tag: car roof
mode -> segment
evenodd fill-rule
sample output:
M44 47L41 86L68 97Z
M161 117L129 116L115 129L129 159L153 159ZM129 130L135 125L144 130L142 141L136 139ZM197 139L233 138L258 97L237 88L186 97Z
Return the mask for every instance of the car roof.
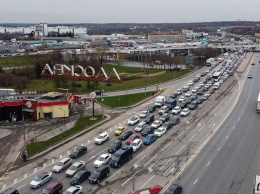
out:
M98 135L104 135L109 134L107 132L103 132Z
M109 155L107 154L106 152L105 154L101 154L100 157L105 157Z
M141 121L138 125L142 125L147 123L145 121Z
M71 186L71 187L66 190L72 192L74 191L79 188L75 186Z
M62 159L58 162L64 162L68 160L72 160L73 159L67 157Z
M139 142L141 139L137 138L139 139L135 139L132 143L134 142L135 143Z
M84 164L84 161L78 161L76 162L72 165L77 166L81 164Z
M54 180L50 182L49 183L45 188L48 189L50 189L54 187L55 185L59 183L59 181L55 180Z

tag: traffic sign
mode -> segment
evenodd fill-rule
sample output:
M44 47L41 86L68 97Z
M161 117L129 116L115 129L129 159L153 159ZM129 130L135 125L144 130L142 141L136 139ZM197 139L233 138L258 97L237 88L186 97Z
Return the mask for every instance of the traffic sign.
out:
M95 99L96 95L96 93L95 92L91 92L89 96L91 99Z

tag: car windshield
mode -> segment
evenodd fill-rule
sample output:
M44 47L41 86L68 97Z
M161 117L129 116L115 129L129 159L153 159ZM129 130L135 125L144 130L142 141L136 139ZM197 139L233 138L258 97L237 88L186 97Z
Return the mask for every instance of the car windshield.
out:
M152 140L152 136L147 136L146 139L150 140L151 138Z
M65 192L62 193L64 194L71 194L73 193L69 191L65 191Z
M122 128L117 128L117 131L122 131Z
M137 127L138 128L142 128L142 124L138 124Z
M96 138L99 139L103 139L105 137L102 135L100 135Z
M75 153L78 153L79 151L79 149L77 148L76 149L75 148L73 152Z
M76 170L77 168L77 167L73 165L68 168L71 170Z
M162 132L162 129L158 129L155 131L159 132Z
M112 159L114 161L119 161L120 157L116 156L113 156Z
M79 179L81 176L81 175L77 173L77 174L74 175L74 177Z
M43 176L38 175L40 176L37 176L33 179L36 181L40 181L42 177Z
M94 170L93 175L99 176L100 174L100 172L99 171L95 171Z
M106 160L105 159L104 157L99 156L97 159L97 160L102 161Z
M65 164L63 162L59 162L55 165L59 166L63 166Z
M117 145L117 143L113 143L109 146L112 148L116 147Z
M137 118L133 117L129 120L133 121L136 120L136 119Z
M131 146L135 146L139 145L135 142L131 143Z
M49 190L45 188L40 192L44 194L49 194L50 192L50 190Z
M133 140L137 137L133 136L130 136L129 139L131 140Z

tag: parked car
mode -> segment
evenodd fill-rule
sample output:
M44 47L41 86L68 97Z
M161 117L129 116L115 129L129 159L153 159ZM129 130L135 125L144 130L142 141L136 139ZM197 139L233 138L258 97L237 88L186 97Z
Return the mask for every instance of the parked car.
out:
M125 140L134 133L131 131L125 131L117 138L120 140Z
M19 194L18 190L14 188L9 188L5 190L0 194Z
M173 125L177 125L180 121L180 118L178 116L174 116L170 118L169 122L172 122Z
M72 165L70 166L68 170L67 170L65 174L67 175L65 176L72 177L79 171L83 169L85 169L85 161L79 161L77 162L76 162Z
M145 137L144 142L145 145L150 145L151 144L158 139L157 138L154 134L149 134Z
M70 158L74 158L75 159L79 157L87 152L87 147L85 146L77 146L70 155Z
M67 168L72 164L72 159L67 157L65 158L64 158L57 163L53 168L53 172L57 172L57 173L61 172Z
M155 130L154 135L158 137L160 137L165 134L167 130L166 129L165 127L159 127L159 128Z
M247 77L250 78L252 78L252 74L249 73Z
M71 178L70 183L72 185L78 185L82 183L83 182L88 179L91 174L91 172L87 170L81 170L79 171Z
M109 139L109 134L106 132L102 132L102 133L98 135L95 139L95 144L99 144L99 145L103 143Z
M125 130L126 132L127 128L126 126L121 126L117 127L117 129L115 131L115 135L121 135Z
M136 139L139 139L140 137L140 135L138 134L132 134L126 141L125 143L129 145Z
M148 124L152 123L154 121L155 117L154 115L150 115L146 117L145 122Z
M98 183L105 178L109 176L110 172L110 168L107 166L102 166L98 168L99 169L94 170L94 172L90 175L89 180L90 183Z
M185 117L189 115L190 114L190 110L187 108L186 108L182 110L180 114L181 116L185 116Z
M188 106L187 106L190 110L194 110L198 107L194 104L188 104Z
M152 123L151 127L155 128L156 129L162 125L162 121L160 120L156 120Z
M82 194L82 186L78 185L74 185L76 186L72 186L69 188L64 192L62 193L65 194Z
M169 112L169 106L162 106L159 110L159 114L161 115L165 113Z
M155 104L153 104L149 106L147 110L150 112L148 113L151 113L155 111L157 107Z
M141 133L142 136L147 136L148 134L152 134L154 132L154 128L151 126L146 126L145 128Z
M179 103L179 107L182 109L186 108L188 104L187 101L182 101L184 102Z
M137 116L132 116L128 121L128 125L134 125L139 122L139 117Z
M117 150L121 148L122 144L122 141L116 139L114 140L110 143L108 151L109 153L113 153L117 151Z
M142 140L140 139L136 139L131 143L131 147L132 147L134 152L135 152L142 147Z
M159 119L160 120L164 123L165 122L169 120L170 116L168 113L164 113Z
M146 122L143 121L141 122L136 126L135 131L140 132L146 127Z
M48 183L44 189L42 189L40 193L43 194L59 194L61 193L63 188L63 184L60 181L56 180L52 180L52 181Z
M179 106L177 106L172 109L172 114L179 114L181 111L181 107Z
M42 172L36 176L30 183L30 187L33 188L38 188L42 186L42 185L46 183L52 179L52 173L50 172Z
M98 168L99 167L103 165L108 164L108 163L110 160L112 156L111 154L105 153L106 154L101 154L94 162L94 167Z

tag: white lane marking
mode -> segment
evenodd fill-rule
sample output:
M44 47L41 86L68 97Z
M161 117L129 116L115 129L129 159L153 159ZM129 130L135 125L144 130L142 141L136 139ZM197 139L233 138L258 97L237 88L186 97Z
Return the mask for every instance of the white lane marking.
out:
M16 179L15 177L13 185L14 183L15 185L17 181L17 177Z
M179 153L186 145L186 144L182 146L179 150L180 151L177 151L175 155Z
M192 118L191 116L191 118L187 120L186 124L189 124L189 122Z
M229 136L226 136L226 140L228 137Z
M35 168L34 171L35 174L37 172L37 168Z
M123 186L131 179L141 170L139 170L137 171L129 178L120 186Z
M240 118L240 116L238 119L239 122Z
M92 145L92 146L87 149L90 149L92 148L96 145Z
M191 137L191 139L187 142L189 142L198 134L196 133L195 135Z
M199 180L197 179L196 179L193 184L197 184L195 183Z
M205 126L204 124L203 127L202 127L198 130L201 131Z
M220 149L220 147L219 147L217 151L221 150Z
M20 189L26 185L28 185L28 183L25 183L25 184L17 188L19 190Z
M162 170L172 159L171 157L159 170Z
M144 156L138 160L135 164L135 165L139 166L138 163L146 157L146 155Z
M158 154L157 154L145 164L144 167L148 165L152 160L158 156Z
M218 109L222 109L222 105L221 107Z
M209 161L207 165L207 166L212 162Z
M174 138L177 139L183 132L184 134L184 131L177 136Z
M189 129L189 127L185 128L188 129Z
M1 190L5 190L6 186L6 184L4 184L2 188L4 188Z
M214 118L212 117L206 122L208 123Z
M154 175L148 179L141 187L140 189L142 189L152 178L156 175Z
M235 127L236 126L233 126L233 130Z
M24 174L24 180L27 176L27 173Z
M172 142L168 143L162 150L161 148L161 152L165 150Z

